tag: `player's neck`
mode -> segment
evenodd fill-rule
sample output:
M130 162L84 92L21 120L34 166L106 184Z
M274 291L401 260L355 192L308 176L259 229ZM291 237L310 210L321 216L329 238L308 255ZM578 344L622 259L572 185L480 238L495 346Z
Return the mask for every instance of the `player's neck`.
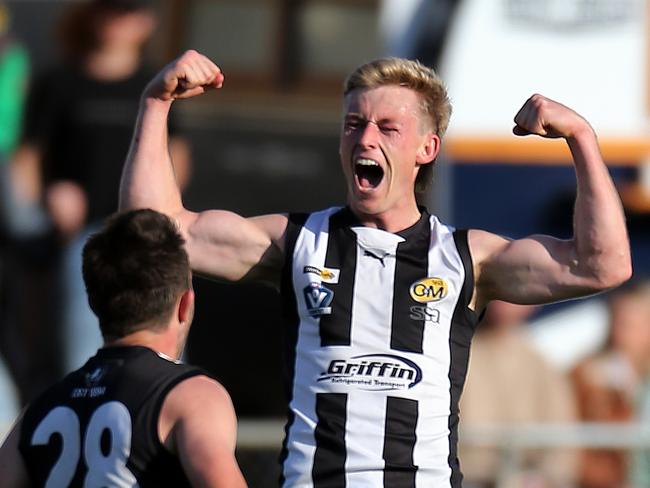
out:
M147 347L157 352L174 359L178 359L179 350L178 339L178 334L174 333L169 327L161 331L146 329L140 330L126 336L105 343L105 347L118 346L140 346Z
M402 231L414 225L421 218L421 213L414 199L413 202L377 213L364 212L364 209L351 204L350 208L360 222L365 226L380 229L388 232L395 233Z

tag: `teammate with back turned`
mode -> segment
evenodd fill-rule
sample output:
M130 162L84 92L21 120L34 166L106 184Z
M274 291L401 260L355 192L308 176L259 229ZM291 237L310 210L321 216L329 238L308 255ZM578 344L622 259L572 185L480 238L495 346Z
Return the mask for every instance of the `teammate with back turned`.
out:
M182 351L193 316L194 302L189 261L182 238L173 222L166 216L151 210L136 210L114 216L101 231L87 241L83 254L83 273L91 307L98 317L105 344L84 366L68 375L28 406L0 449L0 487L130 487L193 486L221 488L245 488L246 484L235 459L236 419L230 398L225 389L200 369L180 363L177 359Z
M615 287L631 277L631 261L624 217L618 195L601 157L595 133L585 119L567 107L540 95L532 95L515 117L514 134L565 138L573 156L577 178L574 236L566 241L538 234L515 241L483 230L458 230L442 223L416 202L416 187L427 183L450 117L451 107L444 85L433 71L414 61L393 58L374 61L357 68L346 80L340 141L340 160L348 189L348 204L308 214L275 214L246 218L222 209L195 213L183 207L166 146L166 120L174 100L192 97L223 85L224 75L209 58L190 50L164 68L144 90L132 145L123 174L120 199L121 208L152 207L175 218L185 238L193 268L202 274L228 280L262 280L275 284L281 291L284 306L289 413L282 458L282 478L284 487L459 487L462 479L456 453L459 399L466 375L470 343L478 318L488 302L497 299L518 303L545 303L579 297Z

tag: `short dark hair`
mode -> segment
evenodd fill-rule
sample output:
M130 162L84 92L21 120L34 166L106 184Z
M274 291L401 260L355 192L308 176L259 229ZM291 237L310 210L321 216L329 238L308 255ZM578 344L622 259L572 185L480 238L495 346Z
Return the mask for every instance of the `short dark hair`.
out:
M98 318L101 331L105 339L115 339L143 329L162 329L169 318L180 295L191 288L191 275L188 255L184 247L184 241L175 224L169 217L150 209L139 209L116 214L108 219L101 231L91 236L85 244L83 252L83 276L90 306Z

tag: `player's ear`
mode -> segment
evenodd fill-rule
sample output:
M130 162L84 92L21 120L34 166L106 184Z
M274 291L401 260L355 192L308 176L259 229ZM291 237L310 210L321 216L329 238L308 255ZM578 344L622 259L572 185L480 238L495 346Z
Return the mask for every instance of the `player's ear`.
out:
M181 323L188 323L192 321L194 309L195 295L193 289L190 289L182 293L179 303L177 312L178 316L178 321Z
M439 136L431 131L428 131L420 147L416 156L416 163L421 164L427 164L433 162L436 158L440 150L441 142Z

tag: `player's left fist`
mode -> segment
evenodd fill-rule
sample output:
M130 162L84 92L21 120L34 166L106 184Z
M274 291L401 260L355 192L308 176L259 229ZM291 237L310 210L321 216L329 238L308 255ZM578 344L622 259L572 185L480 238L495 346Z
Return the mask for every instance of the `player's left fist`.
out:
M514 135L523 136L533 134L548 138L574 138L580 131L591 130L589 123L580 115L566 106L539 94L534 94L522 106L514 118L515 126L513 130Z

